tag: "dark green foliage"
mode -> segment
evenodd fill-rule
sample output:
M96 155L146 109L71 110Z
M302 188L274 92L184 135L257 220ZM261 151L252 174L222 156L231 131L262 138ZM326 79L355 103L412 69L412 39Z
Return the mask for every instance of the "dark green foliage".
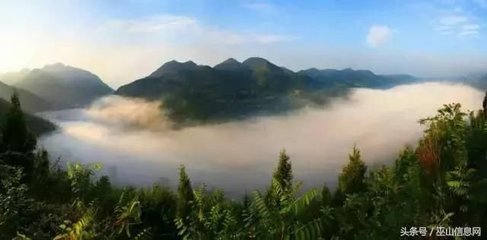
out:
M144 227L149 227L155 239L170 239L176 235L176 228L174 225L174 220L176 216L177 200L176 194L170 189L156 185L151 188L145 189L141 189L139 193L139 200L141 203L141 219L144 224Z
M407 146L390 166L382 166L368 170L361 158L360 151L355 146L349 157L349 161L339 176L337 191L333 194L325 184L320 192L314 189L300 193L300 183L293 181L292 166L289 156L282 150L269 188L264 194L258 191L244 197L243 201L229 200L221 190L209 190L204 186L193 188L183 165L179 170L180 176L177 192L161 186L143 189L123 188L112 185L108 177L95 178L99 165L68 164L66 171L50 161L47 152L41 150L25 153L11 151L0 158L0 239L144 239L277 239L284 240L319 239L402 239L400 232L402 227L428 227L428 232L435 227L487 226L487 157L487 122L482 111L468 114L463 113L459 104L449 104L440 109L436 116L421 121L425 126L425 133L415 148Z
M14 93L11 98L11 107L8 113L6 114L4 122L2 126L2 140L1 144L2 148L2 151L11 151L23 153L29 153L33 151L36 145L36 139L32 133L28 129L25 121L23 112L22 112L19 99L16 93Z
M292 168L289 156L287 155L285 150L284 150L280 152L278 166L273 175L273 179L275 179L279 184L281 188L285 191L291 191L292 189L292 184L293 179Z
M24 117L26 124L31 132L38 136L52 131L55 130L55 125L52 123L42 118L38 117L34 115L26 114L24 112ZM5 120L5 117L9 112L12 107L10 103L1 99L0 100L0 118L3 125Z
M361 158L360 152L354 145L353 152L349 156L349 163L343 168L342 172L339 177L339 190L343 193L355 193L364 190L365 179L365 175L367 168Z
M179 170L179 178L178 193L177 212L176 216L184 221L189 217L189 215L194 199L194 195L190 180L187 174L186 175L185 167L181 166Z

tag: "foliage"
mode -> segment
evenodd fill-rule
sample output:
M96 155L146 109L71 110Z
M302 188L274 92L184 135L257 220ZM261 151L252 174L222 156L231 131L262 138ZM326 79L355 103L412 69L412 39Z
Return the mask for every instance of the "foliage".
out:
M11 98L11 107L9 111L5 116L5 120L2 127L2 151L13 151L18 152L25 153L33 151L36 145L36 140L33 134L28 129L24 119L24 115L21 109L20 101L16 93L14 93Z
M487 122L483 111L463 113L459 104L449 104L442 107L436 116L420 120L425 128L424 134L415 147L408 145L390 165L368 168L362 159L359 149L354 147L347 164L339 175L337 186L322 186L321 191L314 189L302 191L300 182L294 180L291 161L285 150L281 152L269 187L264 191L255 191L244 197L242 201L227 198L221 190L215 189L209 190L204 186L193 186L184 166L179 169L179 183L177 191L158 185L139 189L112 185L108 177L95 174L102 166L95 164L68 163L65 168L50 159L48 153L41 149L13 147L11 138L2 136L2 149L7 150L0 155L0 239L56 239L60 240L89 239L305 239L400 239L401 227L428 227L428 232L435 227L487 226L487 128ZM13 121L22 121L21 115L16 115ZM13 122L11 126L23 126Z
M339 190L344 193L354 193L363 190L365 182L364 181L367 168L361 158L360 152L356 146L354 146L353 151L349 156L349 164L343 168L342 172L339 177Z

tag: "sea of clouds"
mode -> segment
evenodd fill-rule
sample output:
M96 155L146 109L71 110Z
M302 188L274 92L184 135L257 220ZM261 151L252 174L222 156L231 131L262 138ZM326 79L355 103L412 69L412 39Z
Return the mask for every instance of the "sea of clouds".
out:
M322 108L307 108L280 116L258 117L243 121L236 121L219 124L189 127L176 130L160 111L160 103L112 96L101 99L88 108L47 113L43 115L59 125L60 130L41 139L41 145L48 150L53 158L59 158L63 161L95 162L104 164L103 174L108 174L114 183L145 186L157 183L174 187L177 182L179 165L184 164L194 184L204 183L208 186L222 188L229 195L237 196L257 188L262 189L268 185L280 151L285 148L291 158L295 178L303 181L306 188L324 184L335 185L338 174L348 160L348 154L355 144L362 152L363 157L370 168L391 163L405 145L415 145L423 130L417 120L436 114L436 110L445 103L460 102L465 110L476 110L481 108L483 92L467 86L438 83L423 83L395 87L388 90L354 89L347 98L338 98Z

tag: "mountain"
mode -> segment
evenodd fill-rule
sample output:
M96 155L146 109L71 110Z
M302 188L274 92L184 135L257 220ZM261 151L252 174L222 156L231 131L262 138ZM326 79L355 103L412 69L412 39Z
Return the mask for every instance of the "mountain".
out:
M213 67L198 65L191 61L185 62L169 61L148 76L120 87L114 94L123 96L143 98L149 100L163 101L164 109L170 118L180 123L215 121L247 117L252 115L261 114L277 113L313 104L324 104L332 97L341 96L347 93L352 87L362 87L385 88L411 80L401 75L387 76L376 75L370 71L346 69L342 70L324 70L312 69L296 72L276 65L263 58L253 57L241 62L231 58Z
M229 58L221 63L214 66L214 69L218 70L227 71L235 71L242 70L246 67L243 64L236 60L232 58Z
M319 70L315 68L300 71L299 73L306 75L318 81L319 86L323 88L331 87L360 88L358 87L371 88L389 88L398 85L416 81L416 78L410 75L377 75L368 70L354 70L350 68L344 69L343 70L329 69Z
M58 63L59 64L48 65L40 69L35 69L24 74L14 85L17 88L26 90L38 96L51 104L53 109L59 109L79 107L88 105L95 99L113 92L114 91L97 76L85 70Z
M29 69L22 69L21 71L15 72L9 72L1 74L0 75L0 82L2 82L8 85L14 85L20 80L27 75L30 71Z
M264 59L256 58L251 58L241 63L233 59L227 60L213 67L197 65L192 62L181 63L174 61L166 63L153 73L148 76L121 87L116 91L118 95L143 98L151 100L162 100L169 116L178 122L207 121L244 117L253 114L277 112L292 108L295 103L289 96L295 90L303 89L311 79L294 73L290 73Z
M23 109L27 112L33 113L34 112L45 111L51 109L51 104L45 100L36 95L35 95L28 91L10 86L0 81L0 99L8 101L14 92L16 91L19 97L19 98L23 105Z
M466 76L458 77L455 79L451 80L451 81L468 85L474 87L483 91L487 90L487 74L483 73L477 73L475 74L470 74Z
M24 115L26 123L29 128L35 135L39 136L46 133L53 131L56 128L54 124L44 119L31 114L26 113ZM4 119L4 117L8 112L11 106L10 102L7 101L3 99L0 99L0 119ZM22 104L23 106L23 103L21 99Z
M197 69L198 67L194 62L190 61L189 61L182 63L173 60L173 61L168 62L155 71L149 76L154 77L159 77L168 74L176 74L179 72L184 71L188 71Z

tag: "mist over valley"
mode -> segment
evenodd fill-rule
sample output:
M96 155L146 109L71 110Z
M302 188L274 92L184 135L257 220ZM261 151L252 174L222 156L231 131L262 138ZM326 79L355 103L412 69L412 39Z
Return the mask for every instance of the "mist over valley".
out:
M251 0L223 1L116 0L0 0L0 239L79 240L161 240L231 240L460 239L486 239L487 209L487 0L327 1Z
M160 103L116 96L110 96L100 99L88 108L44 113L42 115L59 126L59 130L40 139L41 146L47 149L53 158L59 158L63 161L77 161L85 163L102 163L104 167L103 173L108 174L115 183L125 185L149 186L155 183L175 187L178 167L184 163L195 184L204 183L210 187L222 188L228 194L237 196L256 188L261 189L268 185L279 152L285 148L291 158L296 179L302 180L308 188L324 183L335 186L338 173L348 160L348 155L355 144L360 149L367 164L372 167L393 162L399 151L408 144L415 145L423 130L417 120L436 114L436 110L445 103L458 102L466 109L476 110L480 108L483 92L465 85L432 82L399 86L385 90L354 88L346 98L335 98L329 104L319 107L310 107L275 116L261 116L217 124L200 125L176 129L171 127L171 121L161 112Z

